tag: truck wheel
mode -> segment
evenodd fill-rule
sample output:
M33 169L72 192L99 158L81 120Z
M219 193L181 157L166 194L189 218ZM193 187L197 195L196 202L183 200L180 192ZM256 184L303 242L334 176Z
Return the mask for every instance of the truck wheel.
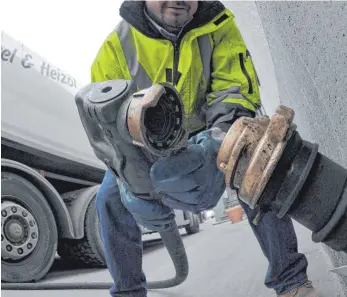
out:
M185 212L184 215L186 220L187 218L190 222L190 224L189 225L185 227L185 229L188 235L194 234L199 232L200 228L199 220L198 216L194 214L189 212Z
M77 240L64 239L59 241L58 248L58 253L62 258L62 259L74 264L75 265L81 267L106 267L103 245L101 237L95 201L95 196L90 202L86 212L85 220L84 225L84 238Z
M54 216L50 207L43 195L35 186L23 178L15 174L4 172L1 175L1 234L1 280L5 282L20 282L37 281L46 275L53 263L56 254L58 237L56 224Z

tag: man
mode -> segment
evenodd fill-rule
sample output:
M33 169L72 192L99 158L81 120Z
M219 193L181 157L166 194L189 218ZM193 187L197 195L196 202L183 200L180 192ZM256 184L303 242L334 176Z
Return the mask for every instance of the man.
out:
M140 200L127 190L121 182L116 180L111 173L107 172L97 196L97 206L105 249L106 261L115 284L111 291L111 296L127 296L142 297L146 296L146 279L142 269L142 251L141 232L136 223L158 231L166 229L174 221L172 207L197 213L215 206L225 189L224 177L216 165L216 158L222 137L236 119L242 116L254 117L260 104L260 99L256 75L249 53L234 20L234 15L218 1L125 1L120 8L120 14L123 20L104 42L92 66L92 82L114 79L132 79L136 82L138 89L146 88L155 83L168 82L176 87L184 102L187 119L187 127L191 133L188 148L180 154L158 161L153 165L150 174L154 186L163 193L163 205L156 202ZM297 240L291 220L287 217L281 220L270 213L266 214L259 225L253 225L254 212L246 205L241 202L247 214L252 228L269 263L269 267L265 282L266 286L275 290L279 297L318 297L306 275L307 261L303 254L297 253Z

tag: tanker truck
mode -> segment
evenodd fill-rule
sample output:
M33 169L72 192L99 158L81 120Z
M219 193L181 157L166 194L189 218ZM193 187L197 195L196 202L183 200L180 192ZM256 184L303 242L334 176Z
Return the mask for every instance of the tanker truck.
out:
M1 164L1 281L6 282L23 282L36 281L44 277L50 269L57 254L64 260L74 264L86 267L105 267L105 260L95 204L96 194L103 177L106 167L94 154L81 123L75 103L74 96L82 86L77 82L75 78L46 60L2 31L1 42L1 108L1 151L2 155ZM175 211L177 224L191 234L199 232L199 219L197 215L181 211ZM153 231L142 228L143 235Z

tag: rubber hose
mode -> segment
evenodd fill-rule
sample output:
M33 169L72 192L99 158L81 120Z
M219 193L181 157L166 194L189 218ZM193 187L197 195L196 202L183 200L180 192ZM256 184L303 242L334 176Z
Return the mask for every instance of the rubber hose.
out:
M176 225L173 230L168 232L161 232L160 235L169 253L174 265L176 273L175 277L167 280L150 282L148 284L148 289L157 289L173 287L183 283L186 279L188 275L189 269L188 261L184 245L180 234Z
M312 240L317 243L321 242L327 245L334 250L340 252L347 252L347 169L318 152L318 145L309 142L302 139L297 130L289 140L283 153L259 201L260 208L267 210L271 210L280 219L287 215L313 232L312 236Z
M188 260L182 239L176 224L172 230L164 232L159 232L165 246L166 247L175 267L176 274L173 278L166 280L150 282L147 283L147 289L161 289L173 287L179 285L187 278L189 269ZM73 283L1 283L1 290L108 290L113 286L112 282L77 282Z

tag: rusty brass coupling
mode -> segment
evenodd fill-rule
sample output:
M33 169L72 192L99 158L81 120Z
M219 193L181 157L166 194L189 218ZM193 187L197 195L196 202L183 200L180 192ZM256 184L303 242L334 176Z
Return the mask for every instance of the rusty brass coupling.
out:
M275 114L270 118L266 116L262 116L254 118L241 117L233 124L226 135L218 153L217 162L218 167L225 175L226 184L235 189L239 189L239 197L252 208L254 209L282 154L289 136L295 130L296 126L292 123L294 115L294 110L284 106L279 106L276 110Z
M175 89L169 84L161 83L163 84L155 84L149 88L145 89L133 94L132 99L128 107L127 120L127 127L135 145L146 148L152 154L161 156L168 155L174 151L179 150L187 145L188 133L185 127L185 118L184 107L179 95Z

